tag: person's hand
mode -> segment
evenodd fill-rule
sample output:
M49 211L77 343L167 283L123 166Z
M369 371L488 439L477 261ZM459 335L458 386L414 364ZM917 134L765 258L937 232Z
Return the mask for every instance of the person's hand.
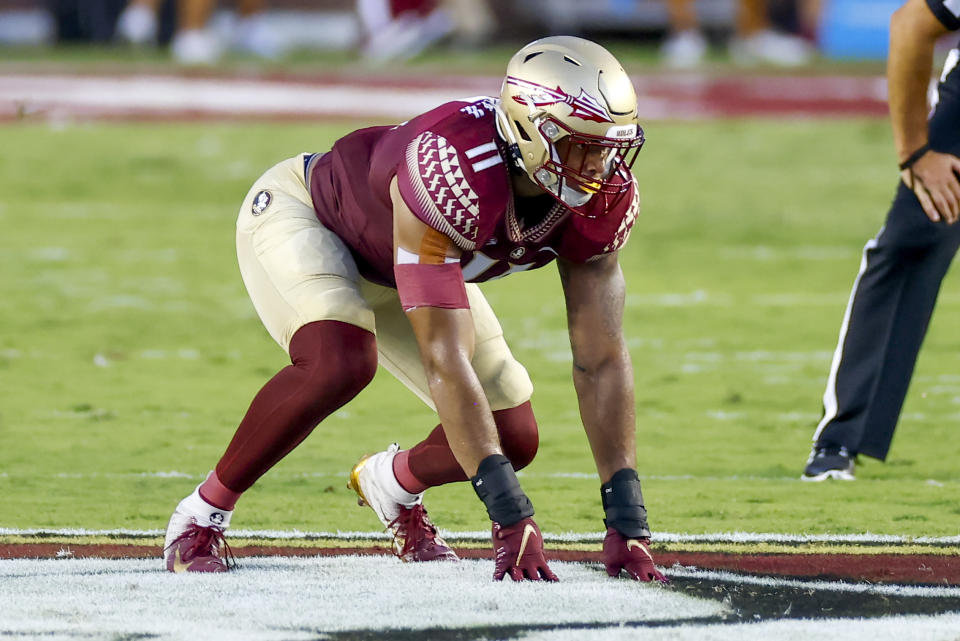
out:
M528 517L507 527L503 527L495 521L492 527L492 536L495 553L495 568L493 578L497 581L501 580L508 574L513 581L532 580L537 581L541 580L558 581L557 577L549 568L544 557L542 535L533 519Z
M615 528L609 527L604 541L602 557L609 576L617 577L624 568L632 579L648 582L655 580L661 583L668 583L669 579L665 576L655 567L653 558L649 550L649 540L645 538L636 539L623 537Z
M960 166L960 158L954 155L928 150L908 168L900 172L904 183L914 191L927 217L934 222L944 221L948 224L954 224L960 217Z

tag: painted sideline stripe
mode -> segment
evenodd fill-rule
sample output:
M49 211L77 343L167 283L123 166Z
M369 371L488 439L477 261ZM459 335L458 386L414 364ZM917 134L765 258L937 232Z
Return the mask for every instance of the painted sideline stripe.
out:
M447 101L481 93L497 95L502 77L453 78L446 76L395 79L330 76L316 79L182 76L167 73L128 75L28 74L0 73L0 122L36 116L57 120L72 118L129 118L192 119L230 116L296 118L339 117L399 119L419 113ZM813 77L744 76L716 77L706 74L672 78L658 75L633 77L638 89L639 110L646 120L667 119L692 120L746 115L775 116L888 116L884 77L835 76Z
M860 534L842 535L803 535L768 533L732 532L702 534L654 533L654 544L679 543L711 543L804 545L815 543L830 545L894 546L899 545L960 546L960 536L938 537L909 537L893 535ZM237 530L229 530L232 538L271 540L314 540L385 541L391 539L385 531L335 531L307 532L296 530ZM93 530L80 528L40 529L0 528L0 537L79 537L150 538L162 537L166 531L160 529L146 530L121 529ZM544 532L544 541L558 543L602 543L604 533L552 533ZM489 541L489 531L475 531L455 532L441 529L440 533L446 539L454 541Z

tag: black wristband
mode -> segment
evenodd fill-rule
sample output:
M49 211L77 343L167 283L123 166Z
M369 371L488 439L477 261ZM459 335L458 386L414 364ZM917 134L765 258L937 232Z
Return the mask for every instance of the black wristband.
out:
M611 527L627 538L650 538L651 534L647 522L647 515L643 500L640 481L635 470L628 468L623 468L614 474L609 481L601 486L602 503L605 513L604 523L607 527Z
M470 479L475 492L485 505L490 519L505 528L535 514L532 504L522 490L510 461L503 455L490 455L481 461L475 476Z
M903 162L899 164L899 169L902 171L910 168L924 155L931 149L929 144L924 144L913 152Z

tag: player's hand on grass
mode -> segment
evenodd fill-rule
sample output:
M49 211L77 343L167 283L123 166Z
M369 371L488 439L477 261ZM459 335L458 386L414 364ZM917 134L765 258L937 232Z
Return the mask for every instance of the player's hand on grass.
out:
M948 224L954 224L960 217L960 158L954 155L928 150L909 167L901 172L903 182L914 191L927 217L934 222L944 221Z
M643 538L626 538L613 528L609 527L603 545L603 560L609 576L616 577L620 575L621 570L625 570L632 579L648 582L655 580L661 583L668 583L669 579L665 576L655 567L653 558L649 550L649 539Z
M549 568L544 556L542 534L533 519L528 517L505 528L495 521L492 528L492 536L495 553L495 561L494 580L500 581L508 574L513 581L536 580L559 581L556 576Z

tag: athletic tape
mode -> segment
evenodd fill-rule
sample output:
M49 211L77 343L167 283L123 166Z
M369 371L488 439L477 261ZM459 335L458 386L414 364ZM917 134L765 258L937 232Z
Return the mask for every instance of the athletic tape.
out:
M418 307L431 307L451 309L469 309L469 304L459 263L447 263L442 265L424 264L396 264L394 270L398 292L403 310L409 311Z

